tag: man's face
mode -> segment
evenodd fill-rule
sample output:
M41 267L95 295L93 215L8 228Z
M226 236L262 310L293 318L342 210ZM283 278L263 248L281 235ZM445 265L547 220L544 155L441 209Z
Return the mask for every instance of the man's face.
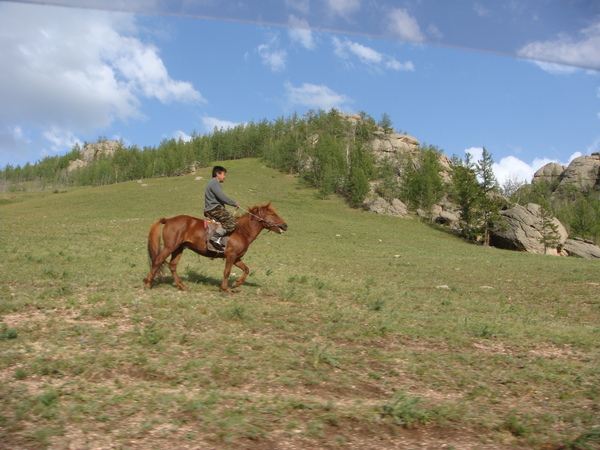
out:
M218 180L218 181L222 183L226 178L226 172L222 171L223 172L217 172L216 177Z

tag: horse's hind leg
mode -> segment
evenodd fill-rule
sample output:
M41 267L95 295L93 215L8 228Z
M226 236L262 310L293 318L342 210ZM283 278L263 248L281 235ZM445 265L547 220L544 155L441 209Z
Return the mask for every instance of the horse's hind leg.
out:
M145 289L151 289L153 280L167 257L168 257L169 253L167 253L163 249L156 257L152 263L151 271L145 282Z
M152 263L152 267L149 275L146 280L144 289L151 289L153 281L157 273L165 261L172 252L172 249L164 248L156 257Z
M174 280L177 286L180 290L184 290L189 289L181 280L177 273L176 269L185 247L181 246L175 250L172 254L171 259L169 263L169 268L172 274Z

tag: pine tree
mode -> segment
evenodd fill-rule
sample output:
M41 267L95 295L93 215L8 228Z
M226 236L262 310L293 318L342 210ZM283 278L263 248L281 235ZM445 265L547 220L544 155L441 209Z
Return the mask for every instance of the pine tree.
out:
M355 166L351 166L350 172L346 189L346 196L350 205L351 206L356 207L360 206L369 192L370 186L364 171L361 167Z
M463 236L470 239L475 239L477 234L477 206L481 195L481 191L470 155L467 152L464 162L461 158L454 156L453 162L452 196L458 204L460 211L460 219Z
M481 194L479 198L479 204L482 216L482 230L484 245L489 246L491 230L494 228L499 219L498 212L500 205L496 195L499 189L497 180L493 171L493 163L492 155L483 147L482 159L475 164L475 171L478 177Z
M392 125L392 121L390 117L387 113L383 113L380 120L377 124L384 130L385 134L391 134L393 131Z
M425 148L420 151L417 161L413 161L411 157L406 161L402 175L402 196L404 201L412 205L415 209L418 208L430 209L433 205L441 199L444 193L444 184L440 174L441 168L439 161L439 154L435 149Z
M540 209L540 216L542 223L542 232L541 230L542 237L540 241L544 246L544 253L547 253L549 248L558 248L560 245L560 237L558 225L555 222L553 216L549 210L542 206Z

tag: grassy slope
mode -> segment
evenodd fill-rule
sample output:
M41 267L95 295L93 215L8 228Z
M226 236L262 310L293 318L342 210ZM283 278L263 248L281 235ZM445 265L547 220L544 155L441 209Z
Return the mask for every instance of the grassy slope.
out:
M202 181L189 176L51 193L3 194L0 210L0 317L0 440L15 448L108 448L239 446L249 448L336 447L384 448L419 443L431 449L446 444L460 448L557 447L566 442L574 448L576 440L597 447L600 409L599 342L600 262L507 252L470 245L441 229L415 220L402 220L348 209L340 199L316 200L314 191L297 187L297 179L265 168L257 160L228 161L229 175L224 187L229 196L249 206L270 200L291 227L286 234L262 233L244 259L252 271L247 283L230 296L217 292L224 264L185 252L178 270L193 291L179 292L167 281L146 292L142 289L147 270L145 240L150 224L161 217L185 214L200 216L209 169L201 170Z

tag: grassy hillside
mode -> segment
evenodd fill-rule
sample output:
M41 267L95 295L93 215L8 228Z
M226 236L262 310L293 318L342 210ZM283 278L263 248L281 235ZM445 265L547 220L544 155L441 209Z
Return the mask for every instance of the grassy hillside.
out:
M341 199L318 200L313 190L299 187L297 179L266 168L257 160L229 161L225 193L247 206L270 201L290 226L286 234L262 233L244 259L252 271L246 283L232 295L218 293L224 263L185 252L178 270L191 292L179 292L168 279L146 292L142 287L147 271L146 236L154 220L179 214L202 215L204 187L210 176L210 168L195 175L64 191L0 194L0 441L9 448L394 448L417 446L424 448L598 448L600 444L600 262L511 252L470 245L436 226L348 209Z

